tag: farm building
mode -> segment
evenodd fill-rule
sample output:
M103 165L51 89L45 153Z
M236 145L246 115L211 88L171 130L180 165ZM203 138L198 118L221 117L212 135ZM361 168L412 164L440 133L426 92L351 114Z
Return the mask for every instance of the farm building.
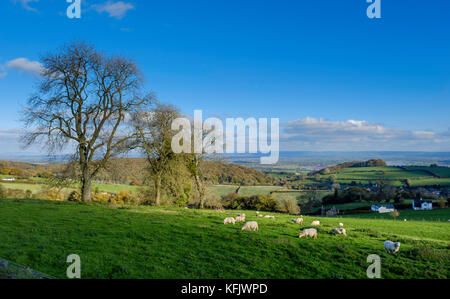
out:
M428 201L425 201L421 199L422 200L414 200L412 204L414 210L432 210L432 202Z
M385 204L387 205L372 205L371 208L372 211L380 213L388 213L396 211L394 206L390 204Z
M322 207L321 211L321 215L324 216L328 217L333 216L335 216L339 214L339 210L334 207L330 208L326 208Z

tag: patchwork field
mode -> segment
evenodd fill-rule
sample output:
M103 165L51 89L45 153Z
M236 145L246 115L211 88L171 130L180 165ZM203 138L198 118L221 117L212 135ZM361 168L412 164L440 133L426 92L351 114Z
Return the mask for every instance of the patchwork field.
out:
M247 219L259 221L259 232L242 232L239 224L223 226L223 219L228 216L234 216L237 211L224 213L173 208L135 207L118 208L94 204L90 205L32 200L0 200L0 257L58 278L64 278L68 266L65 262L67 255L76 253L82 258L82 278L366 278L366 259L369 254L379 254L382 260L382 278L450 278L450 224L445 220L450 218L450 209L427 212L413 212L407 217L412 220L414 215L425 220L404 222L385 219L329 218L305 217L305 225L301 226L291 223L292 216L275 214L275 220L257 218L254 211L247 211ZM300 230L317 218L322 222L317 240L297 238ZM386 239L403 242L398 255L384 252L383 243ZM329 235L329 231L343 221L349 237Z
M393 184L398 186L405 185L407 180L409 180L410 184L415 187L437 185L446 186L450 185L450 168L446 167L417 167L413 166L409 167L394 167L389 166L385 167L359 167L345 168L337 171L334 175L338 183L347 183L355 182L365 184L374 183L378 180L390 180ZM322 175L322 179L328 179L331 175Z

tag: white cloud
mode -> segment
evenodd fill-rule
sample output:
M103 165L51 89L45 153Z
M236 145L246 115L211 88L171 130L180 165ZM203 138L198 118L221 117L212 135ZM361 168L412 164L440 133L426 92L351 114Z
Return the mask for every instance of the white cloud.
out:
M40 76L42 73L44 69L41 63L37 61L31 61L26 58L17 58L6 63L7 68L9 69L16 70L34 75L35 76Z
M450 150L450 132L440 133L429 131L415 131L390 128L377 123L356 120L336 121L332 121L308 117L291 121L282 125L283 131L281 135L281 139L285 149L332 150L402 150L406 149L411 150Z
M38 0L14 0L15 3L20 3L24 9L35 12L37 12L37 9L36 9L32 7L31 7L29 3L36 2L40 1Z
M109 14L109 16L115 18L119 19L123 18L128 11L133 9L136 7L130 3L128 3L121 1L116 2L112 1L108 1L102 4L96 5L91 6L98 12L101 13L105 12Z
M4 78L7 74L6 69L3 65L0 65L0 79Z

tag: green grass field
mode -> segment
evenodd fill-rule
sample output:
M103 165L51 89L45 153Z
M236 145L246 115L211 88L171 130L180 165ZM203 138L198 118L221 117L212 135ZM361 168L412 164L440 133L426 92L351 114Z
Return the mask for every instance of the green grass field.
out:
M66 259L69 254L78 254L82 259L82 278L366 278L367 256L371 254L379 254L382 260L382 278L450 278L450 223L436 220L433 213L439 213L438 218L450 218L450 209L434 211L430 213L415 212L418 218L425 218L433 221L399 221L379 219L337 218L321 218L322 225L319 229L319 239L298 239L300 226L289 222L294 216L276 215L276 220L256 218L254 211L247 211L247 219L258 221L260 230L256 232L242 232L239 225L223 225L224 217L236 215L231 212L224 213L173 208L136 207L118 208L94 204L90 205L32 200L0 200L0 257L58 278L64 278L67 266ZM403 242L398 255L384 252L383 243L386 239ZM329 235L329 231L343 221L348 232L348 237ZM309 222L320 218L305 217L306 227Z

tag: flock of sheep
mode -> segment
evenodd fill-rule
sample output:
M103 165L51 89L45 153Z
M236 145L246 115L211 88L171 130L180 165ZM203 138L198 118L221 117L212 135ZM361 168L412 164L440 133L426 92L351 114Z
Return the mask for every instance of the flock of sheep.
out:
M304 228L300 233L299 238L308 237L316 239L318 238L318 233L317 229L313 228ZM228 217L224 219L224 224L236 224L236 222L245 222L246 218L246 214L242 213L236 216L236 218L232 217ZM384 244L385 250L395 253L399 251L400 247L400 242L394 242L387 240ZM242 228L243 231L258 231L259 227L257 221L249 221L244 224ZM347 236L347 232L345 228L343 223L339 223L340 228L335 228L330 231L331 234ZM301 218L293 219L292 220L293 223L301 225L303 224L303 216L299 217ZM258 212L256 212L256 216L262 218L273 219L276 217L268 215L264 216ZM311 226L320 226L320 221L311 221Z

